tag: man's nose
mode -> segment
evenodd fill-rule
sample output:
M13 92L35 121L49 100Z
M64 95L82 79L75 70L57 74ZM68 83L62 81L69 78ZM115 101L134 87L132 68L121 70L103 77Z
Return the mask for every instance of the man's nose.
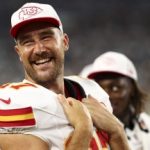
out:
M44 44L39 40L37 41L36 42L36 47L39 48L43 48L44 46Z
M35 51L39 53L41 53L45 51L45 49L44 44L40 41L36 41L35 46Z

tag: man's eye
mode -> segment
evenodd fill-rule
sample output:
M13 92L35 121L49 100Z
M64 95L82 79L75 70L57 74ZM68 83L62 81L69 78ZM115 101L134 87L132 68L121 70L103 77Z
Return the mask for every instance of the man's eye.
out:
M111 90L114 92L116 92L120 90L119 86L118 86L115 85L111 87Z
M21 44L25 46L28 46L33 44L33 41L28 40L26 41L22 41Z
M42 36L41 37L42 41L43 39L47 39L52 38L52 34L46 34Z

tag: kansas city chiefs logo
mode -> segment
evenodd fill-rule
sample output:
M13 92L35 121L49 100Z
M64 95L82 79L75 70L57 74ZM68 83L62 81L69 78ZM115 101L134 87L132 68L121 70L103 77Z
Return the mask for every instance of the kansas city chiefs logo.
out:
M31 7L23 7L19 13L19 16L18 16L20 20L25 20L30 18L42 12L43 10L41 8L33 6L29 6Z

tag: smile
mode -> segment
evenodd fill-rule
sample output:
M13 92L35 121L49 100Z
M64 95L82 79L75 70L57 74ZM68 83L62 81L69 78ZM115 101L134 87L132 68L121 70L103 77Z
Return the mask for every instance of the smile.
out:
M38 65L50 62L52 59L53 58L47 58L39 60L32 62L37 65Z

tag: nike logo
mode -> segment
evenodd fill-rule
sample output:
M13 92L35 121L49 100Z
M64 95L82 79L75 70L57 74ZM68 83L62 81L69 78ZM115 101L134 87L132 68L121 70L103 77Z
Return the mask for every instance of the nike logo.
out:
M11 100L10 98L8 99L4 99L0 98L0 101L6 104L10 104Z

